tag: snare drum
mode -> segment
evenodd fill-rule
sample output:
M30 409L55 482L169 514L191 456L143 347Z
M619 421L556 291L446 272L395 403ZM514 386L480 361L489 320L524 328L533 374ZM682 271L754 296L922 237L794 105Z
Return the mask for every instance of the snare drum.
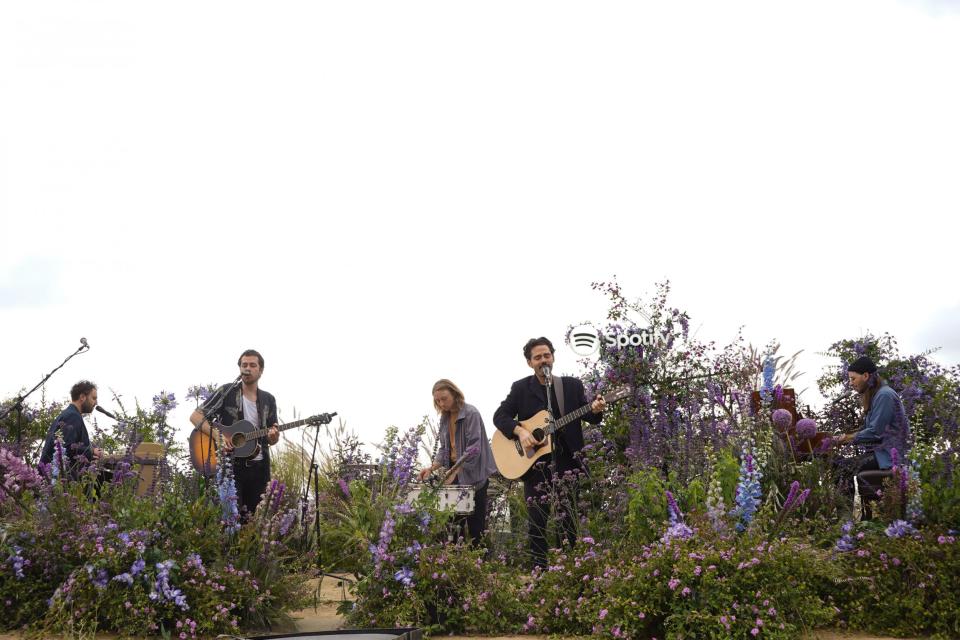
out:
M467 485L445 485L437 489L439 509L444 510L452 509L456 514L472 514L475 509L475 490L473 486ZM418 499L422 491L431 491L423 484L412 484L404 502L411 504Z

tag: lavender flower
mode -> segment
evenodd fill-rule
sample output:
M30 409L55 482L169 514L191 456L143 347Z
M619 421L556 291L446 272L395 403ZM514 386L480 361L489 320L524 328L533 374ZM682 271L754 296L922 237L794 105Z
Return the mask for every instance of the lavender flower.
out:
M799 493L800 483L797 481L793 481L791 485L789 490L788 495L783 505L783 512L787 512L792 509L794 501L795 501Z
M797 438L802 441L812 438L817 434L817 427L816 422L812 419L806 418L798 421L796 427Z
M338 478L338 484L341 490L345 497L349 499L351 495L348 483L342 478Z

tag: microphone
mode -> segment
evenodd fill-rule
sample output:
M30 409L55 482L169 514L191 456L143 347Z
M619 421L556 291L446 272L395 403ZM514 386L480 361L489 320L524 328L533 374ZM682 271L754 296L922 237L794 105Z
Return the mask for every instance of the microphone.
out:
M119 419L114 414L106 410L97 404L94 408L97 411L119 422Z
M85 337L81 337L80 340L82 347L89 349L89 345L87 340Z
M552 383L552 370L550 365L543 365L541 368L541 373L548 383Z

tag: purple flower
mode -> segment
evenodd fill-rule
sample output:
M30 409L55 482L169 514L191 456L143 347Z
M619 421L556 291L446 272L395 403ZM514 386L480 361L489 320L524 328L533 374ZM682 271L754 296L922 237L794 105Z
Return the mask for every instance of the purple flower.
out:
M672 493L667 489L666 495L668 506L669 516L671 523L683 520L683 516Z
M11 564L14 570L14 572L18 580L26 577L23 571L24 566L28 564L22 556L22 548L16 545L12 545L13 553L9 556L8 560Z
M599 613L599 618L600 620L604 620L608 613L608 609L601 609Z
M806 418L798 421L796 427L796 433L799 440L806 440L814 437L817 432L817 427L816 422L812 419Z
M793 504L796 499L799 492L800 484L798 481L793 481L791 485L786 499L783 506L783 511L787 512L793 508Z
M342 492L346 498L350 498L350 491L349 486L343 478L338 478L338 484Z
M774 425L780 433L784 433L789 429L793 422L792 414L788 410L782 409L778 409L773 412L772 419Z
M174 393L168 393L162 390L159 394L153 397L153 413L159 417L164 417L178 405Z
M403 567L394 574L394 579L399 582L400 582L406 587L413 586L413 574L412 570L406 567Z
M915 533L917 531L910 523L903 520L895 520L886 528L885 532L888 537L894 538L898 538Z

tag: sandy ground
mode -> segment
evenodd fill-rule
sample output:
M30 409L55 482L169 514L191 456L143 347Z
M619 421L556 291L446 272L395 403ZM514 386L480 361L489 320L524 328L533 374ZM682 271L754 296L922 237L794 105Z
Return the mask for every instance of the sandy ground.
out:
M343 620L336 612L338 602L345 597L350 598L340 581L325 577L321 582L316 609L310 608L292 613L293 624L290 628L276 629L277 633L289 633L337 630L343 626ZM877 637L861 634L846 634L833 631L819 631L809 636L809 640L881 640ZM436 636L448 640L465 640L472 638L484 637L493 640L524 640L545 639L550 636L515 635L513 636ZM22 635L15 634L0 634L0 640L21 640ZM113 636L106 634L97 634L97 640L112 640Z

